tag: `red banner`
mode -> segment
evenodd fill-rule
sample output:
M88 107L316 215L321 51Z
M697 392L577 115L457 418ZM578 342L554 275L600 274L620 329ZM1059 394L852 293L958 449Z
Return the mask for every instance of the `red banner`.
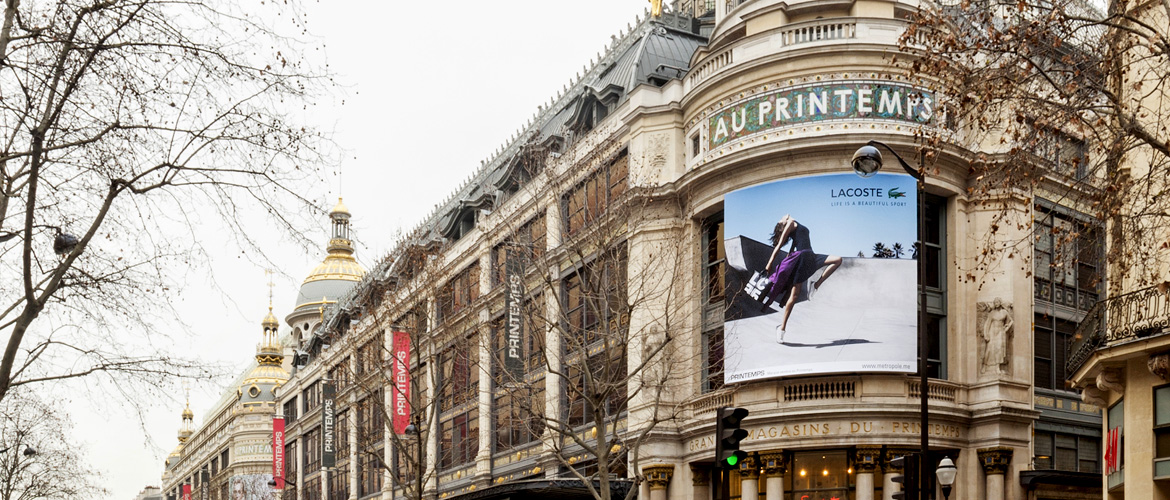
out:
M273 416L273 478L275 482L275 488L281 491L284 487L284 480L285 458L284 454L285 440L285 424L283 416Z
M191 495L192 485L188 484L184 484L182 487L182 500L191 500Z
M395 434L403 434L410 423L410 338L407 332L393 332L392 343L391 376L392 376L391 395L392 429Z

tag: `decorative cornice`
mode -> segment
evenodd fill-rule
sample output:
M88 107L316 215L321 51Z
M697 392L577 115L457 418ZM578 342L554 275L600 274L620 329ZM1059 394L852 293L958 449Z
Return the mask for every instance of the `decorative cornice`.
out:
M1013 448L1002 446L977 449L979 461L986 475L993 475L997 474L1002 475L1006 473L1010 465L1013 454Z
M651 490L665 490L668 486L673 475L674 469L674 464L654 464L643 467L643 473Z

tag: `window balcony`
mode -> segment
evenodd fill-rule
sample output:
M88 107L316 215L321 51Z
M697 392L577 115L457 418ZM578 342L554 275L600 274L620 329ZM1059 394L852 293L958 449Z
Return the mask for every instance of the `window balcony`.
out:
M1079 325L1069 346L1066 367L1066 375L1070 377L1081 369L1097 350L1137 340L1164 335L1170 330L1170 295L1156 286L1152 286L1102 300L1093 306Z

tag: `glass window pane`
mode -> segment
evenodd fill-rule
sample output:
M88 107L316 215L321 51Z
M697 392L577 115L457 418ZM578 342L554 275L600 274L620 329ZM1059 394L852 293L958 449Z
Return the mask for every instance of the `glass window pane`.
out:
M1124 419L1124 407L1123 400L1119 400L1115 405L1108 410L1107 419L1108 429L1114 429L1112 428L1122 427Z
M1170 386L1158 387L1154 392L1155 406L1155 414L1154 425L1157 426L1170 424Z

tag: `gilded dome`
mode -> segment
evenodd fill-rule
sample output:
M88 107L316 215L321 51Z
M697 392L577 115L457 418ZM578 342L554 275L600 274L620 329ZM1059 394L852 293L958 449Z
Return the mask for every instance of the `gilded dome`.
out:
M256 365L240 384L237 394L240 402L246 405L275 401L275 391L289 379L289 374L283 367L283 349L277 337L277 332L279 325L270 307L269 312L262 322L263 330L261 342L257 345L256 358Z
M294 310L294 315L311 310L316 310L323 305L334 302L361 280L366 271L355 259L350 232L349 220L351 215L339 197L339 203L331 210L330 215L332 228L331 235L326 247L327 255L306 277L299 291Z
M268 313L262 322L262 326L266 329L275 329L279 327L279 321L274 315L270 306Z
M352 255L331 251L324 261L315 267L304 281L304 283L308 283L321 280L340 280L356 282L360 280L365 273L365 269L360 265Z
M335 206L330 212L331 215L336 214L343 214L349 217L350 213L347 208L343 203L341 198L339 196L339 201Z

